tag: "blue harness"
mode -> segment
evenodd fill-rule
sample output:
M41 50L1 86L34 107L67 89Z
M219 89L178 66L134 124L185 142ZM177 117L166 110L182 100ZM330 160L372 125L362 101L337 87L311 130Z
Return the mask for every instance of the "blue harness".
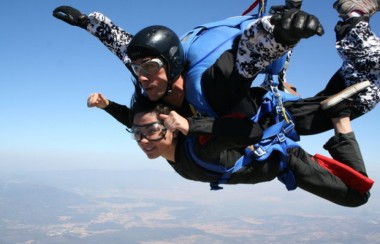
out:
M275 124L266 129L263 133L262 139L258 144L253 145L253 149L247 147L243 156L238 159L233 167L228 168L202 160L198 157L194 151L194 145L196 138L188 136L186 139L185 143L189 157L201 167L209 171L213 172L219 177L218 181L210 183L211 190L215 190L224 189L218 185L221 184L225 184L232 174L252 163L266 163L264 162L274 150L280 153L280 160L278 180L285 184L286 188L289 190L293 190L297 188L297 186L293 172L287 168L287 149L300 147L296 142L300 139L295 130L292 116L286 111L282 105L282 102L298 100L300 98L278 90L277 87L272 87L272 90L267 92L262 99L262 103L257 114L250 119L254 122L258 122L261 117L269 113L272 113L275 119Z
M267 78L271 79L271 90L263 97L262 104L257 114L251 118L253 122L258 122L261 117L268 113L272 113L275 119L275 124L265 130L261 141L253 146L253 150L248 147L245 150L245 154L230 168L204 161L197 157L193 149L195 141L194 137L187 136L185 142L187 150L188 156L201 167L216 174L220 179L216 182L210 182L211 190L223 189L219 185L227 182L231 175L247 165L253 163L260 163L267 159L274 150L280 152L281 159L278 179L285 184L288 190L293 190L297 187L293 173L287 167L286 161L287 155L287 148L299 147L295 141L299 141L299 137L294 129L294 124L291 115L286 111L282 105L283 101L293 101L299 98L278 90L277 85L273 82L272 75L278 75L283 68L288 54L285 54L267 67L262 73L267 74ZM222 53L232 48L236 37L241 35L243 30L250 24L258 19L258 15L250 15L233 17L223 20L198 26L181 37L187 67L184 75L186 96L188 103L192 105L194 113L214 117L218 117L212 109L206 100L201 85L201 77L205 70L215 63Z
M217 117L216 113L212 109L206 100L201 85L201 78L204 71L216 62L223 52L232 48L235 38L241 35L243 30L250 24L257 19L257 15L251 15L249 16L238 16L225 19L220 21L209 23L199 26L188 32L181 38L184 51L185 59L188 62L186 70L183 74L185 82L186 99L193 107L198 114ZM269 73L276 75L281 71L287 58L287 54L284 55L272 63L262 72L264 74Z

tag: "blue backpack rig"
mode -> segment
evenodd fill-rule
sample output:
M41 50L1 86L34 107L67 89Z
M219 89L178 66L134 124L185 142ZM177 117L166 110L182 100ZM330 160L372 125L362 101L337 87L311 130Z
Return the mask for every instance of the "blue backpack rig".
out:
M285 54L266 68L262 73L266 75L264 83L268 85L269 90L262 99L262 104L259 109L257 114L250 119L255 123L259 121L261 117L269 113L273 115L275 124L264 130L262 140L258 143L245 149L245 153L241 158L237 160L234 166L230 168L204 161L196 156L193 148L196 138L188 136L185 143L188 151L188 156L200 166L212 172L219 176L219 181L210 183L211 190L215 190L224 189L218 184L225 184L233 173L238 171L247 165L253 163L259 163L265 161L271 154L274 150L280 152L281 158L279 172L283 172L277 177L281 182L285 184L288 190L293 190L297 187L293 173L287 167L287 149L300 146L294 141L299 141L299 137L294 128L294 124L291 115L287 112L283 106L283 102L297 100L300 98L278 90L279 83L273 80L273 76L278 74L283 71L289 54ZM182 40L185 56L185 60L189 61L187 70L184 74L186 97L193 110L193 113L213 117L218 117L207 102L203 93L201 86L201 77L204 71L214 63L225 50L231 49L235 38L240 35L247 26L258 18L262 16L266 5L266 1L261 1L259 13L255 15L240 16L228 18L224 20L206 24L197 27L182 36ZM252 6L256 6L259 0L257 0Z

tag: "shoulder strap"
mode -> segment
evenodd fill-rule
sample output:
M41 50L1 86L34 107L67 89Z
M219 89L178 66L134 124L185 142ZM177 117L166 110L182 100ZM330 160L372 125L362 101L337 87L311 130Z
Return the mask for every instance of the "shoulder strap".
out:
M192 63L188 63L190 69L212 55L213 58L205 64L209 66L226 50L232 48L233 39L241 34L241 30L253 20L257 18L256 16L236 16L210 23L207 23L196 27L192 30L184 34L181 39L185 55L185 60Z

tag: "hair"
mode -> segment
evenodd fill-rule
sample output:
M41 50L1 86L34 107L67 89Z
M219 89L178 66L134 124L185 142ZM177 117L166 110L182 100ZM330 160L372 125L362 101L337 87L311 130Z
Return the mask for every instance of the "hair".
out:
M173 109L172 107L166 104L159 100L160 101L152 101L147 97L143 94L140 92L135 92L131 100L130 118L131 120L130 124L133 125L133 121L136 114L141 113L154 113L158 115L161 114L169 114Z

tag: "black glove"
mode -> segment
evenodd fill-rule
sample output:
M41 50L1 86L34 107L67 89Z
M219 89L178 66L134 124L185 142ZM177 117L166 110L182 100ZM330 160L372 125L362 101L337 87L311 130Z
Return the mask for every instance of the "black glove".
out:
M61 6L56 8L53 12L53 16L69 24L74 26L78 26L85 29L87 25L87 21L88 19L86 15L81 13L80 11L72 7L68 6Z
M300 10L294 8L283 12L284 13L275 13L271 18L271 22L274 26L273 34L276 41L285 45L293 45L297 43L300 39L304 38L308 38L316 34L320 36L324 34L324 30L322 26L317 17Z

